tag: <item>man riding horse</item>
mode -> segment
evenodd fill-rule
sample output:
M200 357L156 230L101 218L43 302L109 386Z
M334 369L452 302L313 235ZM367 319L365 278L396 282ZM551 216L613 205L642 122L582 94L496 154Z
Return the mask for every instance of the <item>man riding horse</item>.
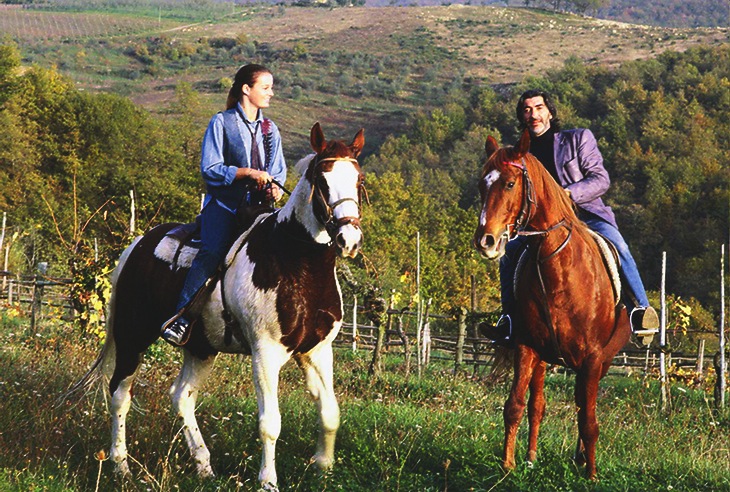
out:
M623 297L627 306L633 307L630 313L631 330L640 338L650 337L658 331L659 321L656 311L650 306L640 274L627 244L619 231L612 209L604 203L601 197L609 188L610 180L594 136L589 129L561 130L557 109L548 93L538 90L529 90L522 94L516 106L516 115L522 129L527 128L530 133L530 151L562 187L575 204L579 218L587 224L589 228L605 237L616 247L620 262L620 272L622 283L627 291ZM499 345L511 345L512 323L511 315L517 301L514 296L514 277L517 261L525 246L525 237L518 236L507 244L506 252L500 261L501 296L503 313L495 326L482 325L482 333Z

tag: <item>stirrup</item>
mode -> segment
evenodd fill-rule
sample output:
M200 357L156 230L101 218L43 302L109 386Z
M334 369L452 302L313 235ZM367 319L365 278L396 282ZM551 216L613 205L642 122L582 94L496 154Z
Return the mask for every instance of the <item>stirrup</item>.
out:
M650 345L655 334L658 333L660 324L658 316L655 310L650 306L642 306L632 309L630 316L630 322L632 331L634 335L641 339L644 345Z

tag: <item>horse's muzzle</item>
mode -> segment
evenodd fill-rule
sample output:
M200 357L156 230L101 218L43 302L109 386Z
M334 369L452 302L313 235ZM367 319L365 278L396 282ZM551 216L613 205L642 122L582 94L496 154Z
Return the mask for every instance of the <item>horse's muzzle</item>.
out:
M363 237L362 231L357 225L351 224L346 224L339 228L335 236L334 241L342 257L346 257L355 258L362 247Z
M475 247L482 256L489 259L498 259L504 255L507 242L509 238L508 234L505 232L497 236L490 234L485 234L475 235L474 242Z

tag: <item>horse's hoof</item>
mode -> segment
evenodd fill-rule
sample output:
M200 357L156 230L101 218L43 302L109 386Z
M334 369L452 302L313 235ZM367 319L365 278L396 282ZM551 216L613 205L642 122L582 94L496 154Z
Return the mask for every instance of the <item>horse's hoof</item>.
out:
M585 465L586 463L586 456L582 453L577 453L573 458L574 461L576 465L580 467Z
M115 463L114 470L115 474L123 478L128 479L132 477L132 474L129 468L128 461L125 459Z
M510 471L515 469L516 465L514 461L503 461L502 466L503 469L507 471Z
M259 490L258 488L258 492L279 492L278 486L275 484L268 482L270 483L261 484Z
M210 479L215 478L215 474L210 466L209 465L207 466L202 466L198 467L198 476L203 479Z
M325 471L329 470L333 467L334 459L330 457L320 455L316 455L312 457L311 461L316 464L316 465L320 470Z

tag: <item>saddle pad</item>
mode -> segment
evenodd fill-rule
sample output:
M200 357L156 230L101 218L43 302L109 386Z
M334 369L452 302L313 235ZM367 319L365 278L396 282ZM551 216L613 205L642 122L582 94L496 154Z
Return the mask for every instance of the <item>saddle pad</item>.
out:
M181 244L181 240L174 236L164 236L157 245L154 251L155 257L163 261L169 265L171 270L176 270L182 268L189 268L199 249L198 246Z
M619 273L620 262L617 251L614 245L600 234L589 229L589 231L595 240L598 246L608 273L611 280L617 305L619 303L621 296L621 283Z

